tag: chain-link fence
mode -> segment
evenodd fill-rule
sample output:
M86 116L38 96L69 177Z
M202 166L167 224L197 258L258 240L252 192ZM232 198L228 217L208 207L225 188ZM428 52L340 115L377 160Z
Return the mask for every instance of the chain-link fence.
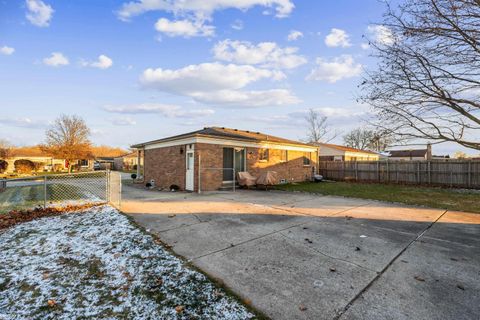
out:
M64 206L71 204L96 203L109 203L112 199L115 206L120 206L121 179L119 173L106 171L97 171L80 173L51 175L3 180L0 183L0 213L4 213L13 210L22 210L31 209L35 207ZM111 180L114 180L114 188L112 185Z

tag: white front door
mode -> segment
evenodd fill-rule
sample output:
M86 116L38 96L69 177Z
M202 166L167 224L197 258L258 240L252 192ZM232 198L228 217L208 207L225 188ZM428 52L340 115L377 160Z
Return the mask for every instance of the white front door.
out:
M194 152L193 150L191 151L187 151L186 154L186 180L185 189L190 191L194 191Z

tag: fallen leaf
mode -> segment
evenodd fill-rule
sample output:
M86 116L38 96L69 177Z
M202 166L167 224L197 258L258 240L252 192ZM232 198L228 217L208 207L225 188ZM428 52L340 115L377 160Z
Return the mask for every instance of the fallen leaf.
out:
M180 305L178 306L176 306L175 309L177 313L182 313L184 310L184 306Z
M48 306L50 307L54 307L56 304L55 300L51 299L50 298L47 302Z
M424 280L423 278L419 276L415 276L414 279L416 279L416 280L421 282L425 282L425 278Z
M336 268L332 267L331 267L328 269L332 272L336 272Z

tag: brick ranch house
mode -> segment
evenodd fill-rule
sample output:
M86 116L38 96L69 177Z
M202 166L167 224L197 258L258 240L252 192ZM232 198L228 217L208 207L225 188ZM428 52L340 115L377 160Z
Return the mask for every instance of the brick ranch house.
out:
M154 180L156 187L168 188L172 185L177 185L182 190L199 191L199 179L201 191L211 191L233 183L233 172L248 171L252 176L257 176L265 171L277 171L279 181L294 182L309 180L316 171L318 158L318 149L314 146L257 132L217 127L207 127L200 130L175 136L133 145L144 162L143 170L145 183Z

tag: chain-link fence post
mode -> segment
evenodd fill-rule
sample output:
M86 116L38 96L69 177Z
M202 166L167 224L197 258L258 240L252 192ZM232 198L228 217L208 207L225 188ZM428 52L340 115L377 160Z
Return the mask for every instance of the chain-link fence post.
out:
M110 192L109 188L110 182L109 184L110 179L110 175L108 169L104 171L105 177L105 190L106 196L105 196L107 204L108 203L110 203Z
M47 177L45 174L43 181L43 191L44 209L46 209L47 203Z

